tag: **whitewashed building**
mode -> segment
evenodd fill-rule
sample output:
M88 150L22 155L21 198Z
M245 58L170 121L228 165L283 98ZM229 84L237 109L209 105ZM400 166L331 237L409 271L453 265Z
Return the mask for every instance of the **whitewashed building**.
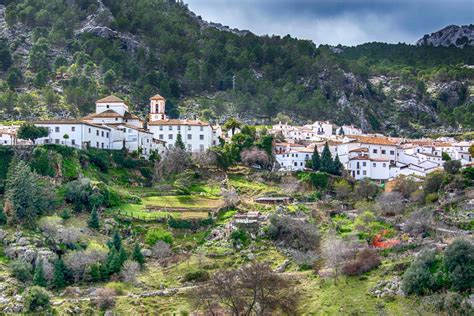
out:
M275 159L279 166L279 171L295 171L304 170L306 167L306 161L311 160L313 151L308 148L293 148L288 151L281 152L279 153L275 153Z
M188 151L195 152L203 152L213 146L217 145L222 134L220 127L213 128L209 123L198 120L178 119L169 119L165 112L165 98L159 95L156 95L150 99L150 109L148 129L153 134L155 138L162 141L166 141L168 148L172 148L177 140L179 133Z

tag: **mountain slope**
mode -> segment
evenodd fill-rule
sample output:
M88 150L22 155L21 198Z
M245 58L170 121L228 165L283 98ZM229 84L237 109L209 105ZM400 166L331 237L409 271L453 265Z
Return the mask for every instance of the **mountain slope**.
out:
M472 113L471 85L474 70L464 65L474 65L474 47L461 49L373 43L352 47L340 47L336 50L327 46L316 47L314 43L288 37L259 37L249 32L227 29L217 24L209 24L197 17L184 5L173 1L133 0L26 0L0 2L0 36L4 38L0 43L0 114L4 120L44 117L80 116L91 111L95 100L104 95L114 93L126 98L138 113L146 114L149 97L158 91L168 99L169 115L200 116L212 120L222 120L234 114L249 123L257 117L283 118L284 113L299 122L318 119L329 119L338 123L353 123L364 126L369 130L384 130L399 134L426 132L431 129L456 129L474 124L467 113Z
M417 41L417 45L421 45L442 46L446 47L453 46L459 48L463 48L467 46L474 46L474 25L464 26L450 25L436 32L429 34L431 35L426 34L423 38Z

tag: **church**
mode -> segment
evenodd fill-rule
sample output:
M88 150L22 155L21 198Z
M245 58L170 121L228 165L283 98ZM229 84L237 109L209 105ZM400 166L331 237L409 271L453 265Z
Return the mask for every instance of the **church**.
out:
M169 119L166 113L166 99L157 94L150 99L150 110L148 122L131 113L125 101L112 95L96 101L96 112L78 120L51 120L33 122L38 126L48 127L49 131L49 136L37 140L37 144L60 144L72 147L81 148L91 147L96 148L118 150L125 148L131 152L136 151L140 152L142 156L147 157L153 152L157 152L162 155L168 149L174 146L179 133L189 152L202 152L217 144L222 132L220 126L213 127L209 123L198 120L176 119Z

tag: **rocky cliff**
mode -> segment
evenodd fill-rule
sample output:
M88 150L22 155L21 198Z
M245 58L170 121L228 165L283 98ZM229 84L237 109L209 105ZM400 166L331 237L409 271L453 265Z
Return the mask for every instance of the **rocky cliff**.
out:
M474 25L472 24L470 25L461 26L455 25L451 25L433 33L424 35L416 44L421 46L422 45L441 46L448 47L453 46L459 48L463 48L467 46L474 46Z

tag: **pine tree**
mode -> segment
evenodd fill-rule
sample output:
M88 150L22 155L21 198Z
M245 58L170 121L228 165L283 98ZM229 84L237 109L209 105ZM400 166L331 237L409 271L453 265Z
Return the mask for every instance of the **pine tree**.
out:
M145 262L145 259L141 251L140 247L138 243L136 243L133 250L132 255L132 259L140 264L140 265L142 268Z
M336 175L340 175L342 174L343 166L339 159L339 155L338 157L337 153L333 163L333 167L332 174Z
M328 143L326 141L321 157L321 164L320 171L330 173L333 169L333 161L331 153L329 149Z
M91 228L95 229L99 229L100 227L99 219L97 211L95 207L94 207L91 213L91 215L88 221L88 226Z
M47 286L47 284L44 273L43 262L42 260L39 260L36 265L33 278L33 283L38 286L45 287Z
M341 126L338 134L341 136L344 136L345 135L344 131L342 127Z
M118 255L119 257L120 267L122 267L123 263L127 260L128 256L128 255L124 247L122 247L119 252Z
M99 267L99 271L100 279L101 281L105 281L109 279L110 272L107 264L100 264Z
M114 250L118 252L122 247L122 240L120 235L118 231L119 230L115 230L114 235L112 241L112 245L114 249Z
M112 249L109 253L109 255L107 259L107 266L109 274L112 274L120 272L122 266L121 257L119 253L114 249Z
M92 282L97 282L101 280L101 276L100 265L98 264L94 264L92 265L91 265L89 274Z
M54 264L53 277L51 284L53 288L59 289L63 288L66 284L66 277L67 269L64 263L61 259L57 259Z
M185 150L185 145L182 139L181 133L178 133L177 138L175 143L175 147L180 149Z
M318 171L319 170L321 166L321 162L319 153L316 145L315 145L312 157L312 169L316 171Z

